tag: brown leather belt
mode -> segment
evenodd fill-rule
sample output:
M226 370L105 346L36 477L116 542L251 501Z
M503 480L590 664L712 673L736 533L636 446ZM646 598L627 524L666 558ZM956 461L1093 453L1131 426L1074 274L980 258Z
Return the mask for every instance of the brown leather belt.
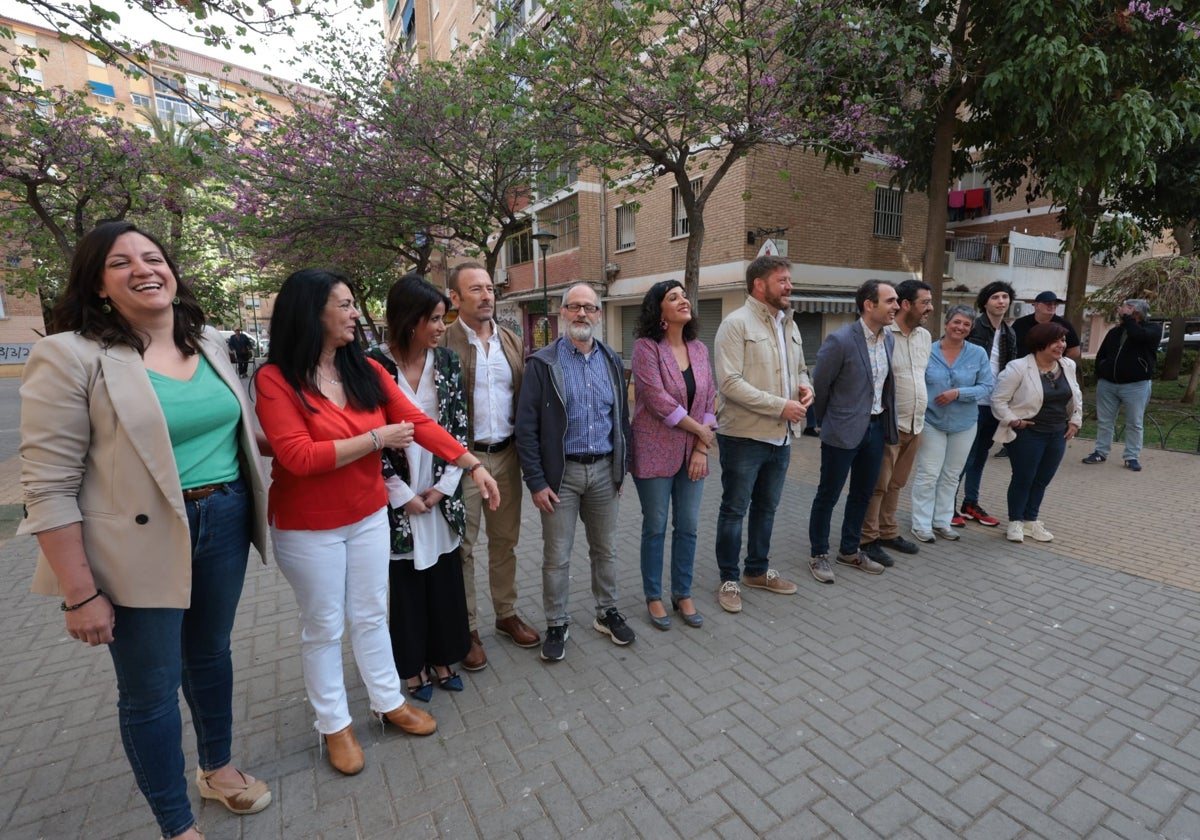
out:
M488 454L494 454L505 450L513 441L513 435L501 441L493 443L475 443L472 447L473 451L482 452Z
M227 487L229 483L220 483L218 484L211 484L185 489L182 491L185 502L191 502L204 499Z

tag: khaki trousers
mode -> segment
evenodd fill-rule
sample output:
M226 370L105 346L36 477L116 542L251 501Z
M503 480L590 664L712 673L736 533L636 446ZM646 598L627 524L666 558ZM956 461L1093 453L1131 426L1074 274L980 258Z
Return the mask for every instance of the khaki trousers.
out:
M472 452L498 482L502 504L496 511L488 510L475 483L464 475L463 494L466 510L466 529L461 544L464 583L470 630L478 631L474 549L479 533L481 517L485 519L488 558L487 565L490 590L496 618L503 619L515 615L516 587L515 581L517 565L515 549L519 539L523 486L515 441L499 453Z
M886 444L880 473L864 521L861 540L864 545L879 539L895 539L900 533L895 519L900 491L907 483L912 473L922 436L900 430L898 444Z

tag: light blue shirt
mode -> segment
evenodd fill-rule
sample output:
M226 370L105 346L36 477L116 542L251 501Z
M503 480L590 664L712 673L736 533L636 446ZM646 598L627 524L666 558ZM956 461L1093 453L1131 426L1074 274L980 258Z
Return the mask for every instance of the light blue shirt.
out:
M932 344L929 363L926 369L925 377L928 394L928 404L925 416L926 423L946 433L960 432L972 428L978 421L978 401L991 395L994 385L988 353L979 346L966 342L953 365L948 365L942 353L942 343L940 339ZM950 389L958 389L959 393L955 400L943 406L935 405L935 397Z
M589 354L582 354L571 341L564 339L558 344L558 360L563 370L567 419L567 431L565 441L565 454L570 455L607 454L613 451L613 423L615 396L608 360L595 341Z

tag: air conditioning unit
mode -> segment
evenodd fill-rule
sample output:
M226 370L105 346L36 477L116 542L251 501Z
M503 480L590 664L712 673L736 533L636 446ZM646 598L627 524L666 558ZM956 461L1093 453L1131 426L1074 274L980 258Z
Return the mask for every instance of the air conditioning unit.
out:
M503 287L507 286L509 282L507 270L503 268L497 268L495 272L494 285L498 287Z

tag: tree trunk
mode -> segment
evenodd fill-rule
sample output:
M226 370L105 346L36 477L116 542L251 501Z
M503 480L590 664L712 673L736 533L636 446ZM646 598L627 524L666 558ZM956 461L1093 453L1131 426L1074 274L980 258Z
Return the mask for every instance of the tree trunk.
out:
M1092 242L1100 212L1099 200L1100 192L1099 188L1089 185L1082 189L1080 200L1080 222L1075 228L1070 252L1071 264L1068 273L1068 281L1065 311L1065 317L1075 328L1077 332L1082 332L1082 317L1088 276L1092 253Z
M925 248L922 265L922 280L932 288L933 316L939 324L942 317L942 297L945 268L946 230L948 219L947 195L949 189L957 114L953 109L945 109L939 116L936 124L929 185L927 190L928 204L926 227Z
M693 302L693 306L698 308L699 292L699 278L701 251L706 231L702 212L697 212L689 221L689 233L685 258L684 277L684 285L688 300Z
M1170 322L1170 333L1160 376L1163 381L1174 381L1182 374L1182 358L1186 325L1186 318L1181 315L1175 315ZM1177 244L1181 256L1191 256L1193 252L1193 239L1191 225L1174 227L1172 234ZM1192 402L1196 386L1194 372L1189 385L1190 396L1186 391L1182 401L1186 403Z
M1197 354L1197 358L1184 393L1181 399L1181 403L1188 404L1194 403L1197 390L1200 385L1200 354Z
M1165 381L1174 381L1180 377L1182 370L1182 357L1187 319L1182 315L1176 315L1171 318L1169 336L1160 378Z

